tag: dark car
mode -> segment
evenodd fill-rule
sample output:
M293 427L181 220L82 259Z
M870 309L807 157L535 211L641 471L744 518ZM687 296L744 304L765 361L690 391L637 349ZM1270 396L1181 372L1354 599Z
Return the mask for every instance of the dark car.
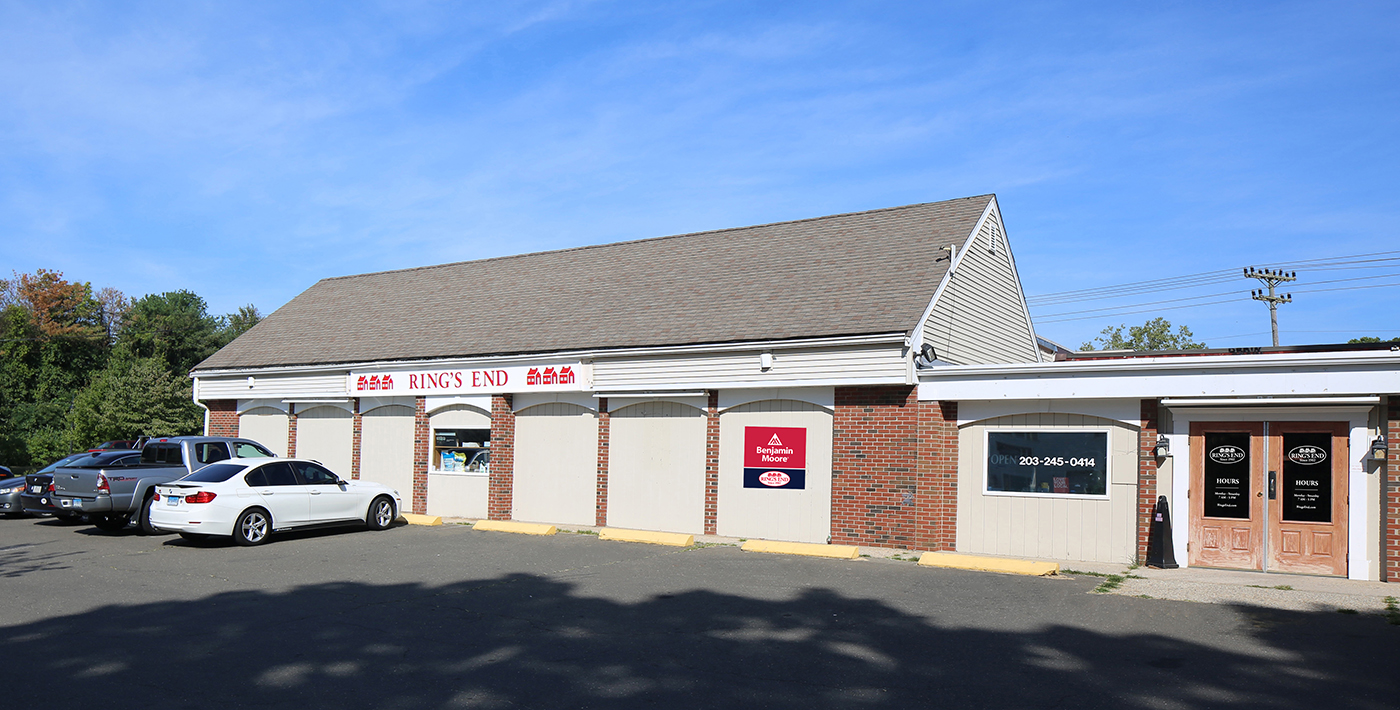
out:
M13 478L5 480L0 480L0 514L9 517L16 517L24 515L20 497L26 488L26 480L22 478Z
M16 477L10 468L4 466L0 466L0 481L11 479Z
M98 446L88 449L88 452L108 451L117 450L130 450L138 448L136 440L114 440L104 442Z
M33 515L54 515L61 519L73 521L81 520L86 516L59 509L53 505L52 494L52 471L64 466L116 465L140 463L140 452L132 450L119 450L107 452L83 452L71 455L53 463L36 472L25 477L26 485L20 497L22 512Z

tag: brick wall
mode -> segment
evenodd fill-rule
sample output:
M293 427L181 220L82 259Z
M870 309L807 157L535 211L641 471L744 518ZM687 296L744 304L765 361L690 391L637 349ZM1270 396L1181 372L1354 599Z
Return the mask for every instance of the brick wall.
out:
M595 526L607 526L609 448L610 440L610 417L608 409L608 399L599 397L597 419L598 429L596 481L595 504Z
M213 400L204 403L209 411L208 428L205 433L209 436L217 436L234 437L238 436L239 425L236 400Z
M959 439L957 424L957 402L924 401L918 403L918 488L916 498L916 549L955 551L956 543Z
M287 457L292 458L296 456L297 428L298 417L297 417L295 404L288 404L288 428Z
M511 520L513 513L513 482L514 418L511 395L493 395L492 400L491 462L488 498L488 518L494 520Z
M1400 582L1400 395L1393 395L1387 398L1385 429L1388 448L1382 473L1384 485L1383 497L1384 503L1383 511L1385 538L1384 542L1385 560L1381 576L1384 581Z
M426 507L428 492L428 468L432 442L426 406L426 399L420 396L415 398L414 441L412 497L411 504L412 512L418 514L426 514ZM358 425L360 417L357 413L357 442L358 440Z
M1137 488L1137 554L1136 561L1141 564L1146 563L1157 498L1157 480L1159 464L1155 451L1159 430L1159 401L1155 399L1145 399L1140 402L1141 427L1139 437L1139 462Z
M705 481L704 518L704 533L711 535L716 534L718 500L720 424L718 406L718 390L708 390L707 395L707 410Z
M351 479L356 480L360 478L362 435L362 427L363 421L361 411L361 402L360 398L353 398L352 403L352 438L351 469L350 473Z
M916 515L919 492L919 407L916 388L911 386L872 386L868 387L836 387L832 463L832 543L888 547L915 548L920 543Z

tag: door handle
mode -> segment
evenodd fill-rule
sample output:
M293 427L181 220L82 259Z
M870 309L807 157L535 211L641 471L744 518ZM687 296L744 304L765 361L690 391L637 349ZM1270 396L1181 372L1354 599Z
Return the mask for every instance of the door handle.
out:
M276 492L274 491L268 490L264 490L259 493L262 495L272 495Z
M316 491L314 490L309 493L312 495L321 495L321 491Z
M1276 471L1268 471L1268 500L1276 500Z

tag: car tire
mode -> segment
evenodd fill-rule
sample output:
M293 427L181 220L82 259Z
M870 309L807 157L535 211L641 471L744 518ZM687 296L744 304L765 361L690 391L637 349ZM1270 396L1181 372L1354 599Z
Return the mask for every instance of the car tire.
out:
M393 500L385 496L375 497L371 503L368 510L366 521L368 528L372 530L384 530L390 527L396 518L396 512Z
M190 542L201 542L206 540L210 537L209 534L188 532L178 532L179 536L183 539Z
M123 531L129 522L129 517L120 515L98 515L92 517L91 521L94 526L103 531L111 533Z
M239 546L254 546L264 543L272 531L271 519L268 513L260 508L253 508L243 512L236 521L233 532L233 539Z
M148 495L144 501L138 515L138 526L141 533L145 535L154 535L161 532L151 524L150 520L151 510L154 503L154 495Z

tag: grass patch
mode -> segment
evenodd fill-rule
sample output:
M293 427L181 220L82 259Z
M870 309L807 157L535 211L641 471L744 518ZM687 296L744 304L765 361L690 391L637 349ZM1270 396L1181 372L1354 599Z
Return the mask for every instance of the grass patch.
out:
M572 534L587 535L592 535L596 536L599 535L599 531L581 529L573 530L562 529L561 532L564 532Z
M1141 594L1135 596L1138 598L1146 599L1150 599L1154 598L1149 595L1145 594Z
M1102 577L1107 577L1107 574L1103 573L1088 571L1084 571L1069 569L1064 569L1060 571L1061 574L1085 576Z
M1354 609L1344 608L1338 608L1337 612L1342 614L1353 615L1358 614L1358 611Z
M1119 587L1127 579L1121 575L1111 574L1104 577L1104 581L1099 584L1092 592L1100 594L1111 592Z
M737 547L737 545L731 543L713 542L697 542L685 549L688 550L695 550L713 547Z
M917 562L919 558L918 556L906 556L900 553L896 553L891 555L888 559L900 561Z
M1265 589L1272 589L1286 591L1294 591L1293 587L1289 585L1277 585L1273 586L1255 585L1246 585L1247 587Z
M1386 617L1389 624L1396 625L1400 625L1400 600L1393 596L1388 596L1383 599L1386 605Z

